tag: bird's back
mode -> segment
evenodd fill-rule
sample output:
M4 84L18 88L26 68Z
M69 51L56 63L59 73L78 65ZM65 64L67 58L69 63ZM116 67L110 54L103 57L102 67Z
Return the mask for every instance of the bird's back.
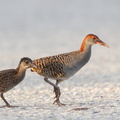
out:
M16 77L17 71L14 69L9 69L1 71L0 72L0 92L5 92L9 90L14 86L14 82Z
M87 54L89 53L84 54L82 53L78 50L76 51L75 51L67 53L57 55L53 56L45 57L39 59L33 60L33 62L37 67L37 69L33 69L33 71L35 71L39 74L45 77L51 78L54 79L63 79L61 80L67 79L73 75L83 66L87 63L90 57L90 52L88 56Z

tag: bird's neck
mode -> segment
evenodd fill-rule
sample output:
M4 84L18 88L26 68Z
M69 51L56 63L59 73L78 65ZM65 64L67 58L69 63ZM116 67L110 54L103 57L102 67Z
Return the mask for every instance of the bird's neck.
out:
M26 69L24 68L23 70L22 66L18 65L19 66L15 69L16 73L14 81L13 79L14 86L21 82L24 78L25 76Z
M23 78L24 78L26 70L27 69L21 66L19 64L17 68L16 67L17 75L22 77Z
M91 49L91 45L89 43L88 45L85 38L82 43L80 48L80 52L86 52L90 50Z

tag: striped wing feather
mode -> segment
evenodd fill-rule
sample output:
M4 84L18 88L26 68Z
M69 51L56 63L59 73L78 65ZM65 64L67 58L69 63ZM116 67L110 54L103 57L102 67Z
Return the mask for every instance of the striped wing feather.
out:
M74 62L73 59L73 55L77 52L76 51L72 52L63 54L61 54L54 56L45 57L38 59L34 60L33 62L37 67L38 69L36 71L37 73L45 77L51 78L54 79L61 79L63 77L67 77L66 74L65 68L71 66L72 62Z
M6 70L0 71L0 92L4 92L3 91L5 92L12 88L13 84L12 82L14 82L14 79L16 78L14 78L17 73L15 70L16 69L10 69Z

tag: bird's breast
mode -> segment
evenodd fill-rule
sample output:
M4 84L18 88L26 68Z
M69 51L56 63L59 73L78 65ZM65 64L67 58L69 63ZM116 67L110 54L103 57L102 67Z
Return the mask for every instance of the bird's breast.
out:
M85 53L82 53L79 55L73 58L75 59L72 63L71 61L71 65L65 67L66 74L69 78L70 77L72 76L79 71L89 60L91 55L91 51L89 51Z

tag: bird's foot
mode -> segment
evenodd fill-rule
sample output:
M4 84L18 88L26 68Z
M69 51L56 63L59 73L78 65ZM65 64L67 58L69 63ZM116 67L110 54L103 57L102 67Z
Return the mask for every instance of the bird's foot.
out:
M56 103L60 106L65 106L67 105L62 103L58 100L60 99L56 99L53 103L54 105Z
M9 108L13 108L18 107L20 106L12 106L9 104L7 105L1 106L0 108L8 107Z

